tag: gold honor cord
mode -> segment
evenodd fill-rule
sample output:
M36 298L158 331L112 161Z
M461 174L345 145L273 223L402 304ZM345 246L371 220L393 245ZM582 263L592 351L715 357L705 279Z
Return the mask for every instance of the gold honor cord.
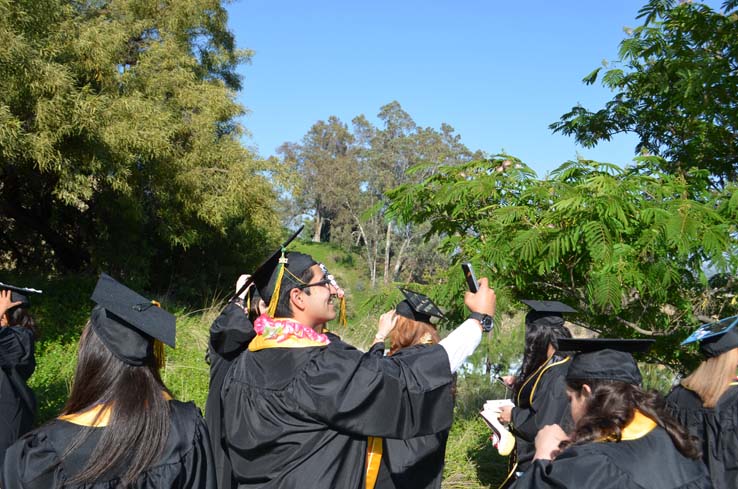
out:
M369 436L368 440L366 462L365 489L374 489L378 476L383 450L383 439L379 437L373 437Z
M567 357L557 362L552 363L546 366L540 373L531 391L529 402L532 407L533 404L533 400L536 389L539 382L545 372L549 369L555 366L563 364L571 360L571 357Z

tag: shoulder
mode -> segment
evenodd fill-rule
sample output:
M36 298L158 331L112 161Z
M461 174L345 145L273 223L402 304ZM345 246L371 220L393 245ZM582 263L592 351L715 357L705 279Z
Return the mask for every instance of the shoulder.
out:
M15 486L27 488L40 488L53 487L52 481L64 480L63 470L60 461L60 451L52 439L59 435L58 431L64 428L63 423L52 420L52 422L24 435L6 450L1 481L9 486Z

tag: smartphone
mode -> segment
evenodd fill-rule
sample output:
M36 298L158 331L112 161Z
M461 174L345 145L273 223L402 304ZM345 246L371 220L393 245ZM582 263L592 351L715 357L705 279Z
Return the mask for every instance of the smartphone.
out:
M472 293L476 293L478 290L478 282L475 276L472 264L468 262L461 263L461 266L469 289Z

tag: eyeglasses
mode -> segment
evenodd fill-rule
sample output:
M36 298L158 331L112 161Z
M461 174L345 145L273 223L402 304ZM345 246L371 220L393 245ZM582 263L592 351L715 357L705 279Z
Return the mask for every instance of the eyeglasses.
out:
M321 280L315 283L303 284L300 285L296 288L303 289L316 286L334 285L333 284L334 280L331 278L327 276L326 276Z

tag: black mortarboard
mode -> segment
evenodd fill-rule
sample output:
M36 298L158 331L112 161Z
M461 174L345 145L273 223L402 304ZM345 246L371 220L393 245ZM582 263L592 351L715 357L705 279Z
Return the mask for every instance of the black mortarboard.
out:
M642 378L640 371L631 353L647 351L656 340L622 339L606 339L602 338L586 339L571 339L563 338L558 340L559 349L563 351L574 351L579 352L574 357L567 372L566 379L583 381L594 380L604 380L619 381L635 385L640 385Z
M91 324L96 334L117 358L130 365L141 366L154 354L154 339L173 347L175 346L176 320L172 314L159 307L157 302L144 297L118 282L106 274L102 272L91 298L97 305L92 311Z
M271 297L273 289L268 287L269 283L274 271L278 268L280 259L285 252L285 248L298 236L305 226L301 225L281 246L279 249L272 254L263 262L256 269L246 281L241 286L234 296L232 297L231 301L235 300L250 284L254 283L259 292L259 296L267 302ZM270 292L268 295L266 292Z
M400 302L395 308L397 314L406 318L426 323L430 323L432 317L436 317L440 318L444 317L443 313L430 298L423 294L405 289L399 288L406 299Z
M708 358L717 356L723 353L738 347L738 316L732 316L715 322L702 325L685 340L681 344L685 345L696 341L700 341L700 351Z
M31 306L28 294L33 293L37 293L41 295L42 291L37 289L20 287L7 284L0 282L0 290L11 290L11 302L20 302L22 303L10 309L14 309L15 307L28 308Z
M526 316L526 324L534 324L538 326L560 326L564 324L562 313L567 313L578 312L566 304L556 301L520 300L521 302L529 306L531 309Z

